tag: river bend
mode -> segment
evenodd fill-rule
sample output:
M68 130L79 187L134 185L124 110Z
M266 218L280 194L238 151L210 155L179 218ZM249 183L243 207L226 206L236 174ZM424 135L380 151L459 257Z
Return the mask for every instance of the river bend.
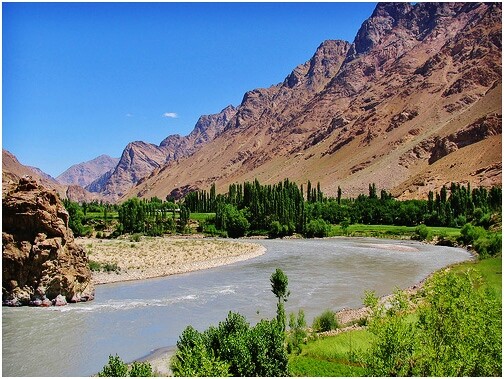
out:
M276 268L281 268L289 278L290 297L286 305L286 313L304 309L308 324L324 310L360 307L365 290L375 290L378 296L390 293L397 287L405 288L421 281L431 273L450 264L470 259L470 254L464 249L434 246L412 241L403 241L362 238L334 238L334 239L268 240L254 241L267 247L266 254L250 260L207 270L161 278L97 286L95 301L87 303L73 304L63 307L39 308L2 308L2 376L90 376L100 371L107 361L109 354L117 354L125 361L133 361L158 348L174 345L184 328L190 324L200 331L224 319L230 310L244 314L251 323L275 316L276 306L269 279Z

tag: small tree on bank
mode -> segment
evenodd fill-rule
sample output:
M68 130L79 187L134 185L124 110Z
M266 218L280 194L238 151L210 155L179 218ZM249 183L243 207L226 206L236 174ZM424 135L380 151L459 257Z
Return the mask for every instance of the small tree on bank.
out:
M287 300L290 293L287 288L288 286L288 279L281 269L277 269L272 275L270 279L271 284L272 288L272 292L274 293L278 300L277 305L277 320L283 331L285 331L286 322L286 318L284 304Z

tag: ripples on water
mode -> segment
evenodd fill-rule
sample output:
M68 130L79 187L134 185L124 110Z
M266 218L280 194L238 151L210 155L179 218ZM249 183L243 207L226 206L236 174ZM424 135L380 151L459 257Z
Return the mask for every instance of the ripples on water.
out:
M288 275L291 295L286 305L287 313L303 308L308 322L324 310L360 306L364 291L373 289L380 295L392 292L395 287L405 288L418 282L434 271L449 264L469 259L470 255L465 250L431 246L409 241L404 242L367 239L330 239L326 240L263 240L258 242L267 247L267 254L251 260L203 271L142 281L108 284L97 287L96 298L93 302L74 304L59 308L3 308L3 376L87 376L95 374L106 364L109 354L118 354L124 361L133 361L158 348L174 345L183 329L189 324L200 330L224 320L230 310L240 312L253 324L263 318L275 317L275 299L270 288L269 276L278 267Z

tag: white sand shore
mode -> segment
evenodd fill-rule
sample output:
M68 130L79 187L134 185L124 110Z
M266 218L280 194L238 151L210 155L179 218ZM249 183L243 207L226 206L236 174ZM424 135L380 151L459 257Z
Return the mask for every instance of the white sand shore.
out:
M90 260L102 264L115 264L121 269L117 272L93 272L93 280L95 284L99 284L151 278L183 273L225 265L256 257L264 254L266 250L263 246L253 243L201 238L157 237L141 237L140 242L132 242L128 239L112 240L107 240L84 238L79 238L75 241L84 248Z

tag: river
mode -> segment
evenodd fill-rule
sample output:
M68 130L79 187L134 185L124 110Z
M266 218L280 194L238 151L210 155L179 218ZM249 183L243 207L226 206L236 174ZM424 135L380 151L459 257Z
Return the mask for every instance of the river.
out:
M107 362L108 356L117 354L126 362L138 359L161 347L174 346L183 329L190 324L200 331L224 319L230 310L243 314L252 325L262 318L275 317L276 305L269 279L276 268L281 268L289 278L290 297L286 305L286 313L304 309L308 324L324 310L360 307L365 290L373 290L379 295L391 293L396 287L405 288L419 282L431 273L450 264L470 259L470 254L464 249L434 246L411 241L398 241L364 238L337 238L301 240L254 240L267 248L266 254L254 259L212 269L162 278L97 286L95 300L88 303L73 304L63 307L39 308L2 308L2 376L90 376L100 371Z

